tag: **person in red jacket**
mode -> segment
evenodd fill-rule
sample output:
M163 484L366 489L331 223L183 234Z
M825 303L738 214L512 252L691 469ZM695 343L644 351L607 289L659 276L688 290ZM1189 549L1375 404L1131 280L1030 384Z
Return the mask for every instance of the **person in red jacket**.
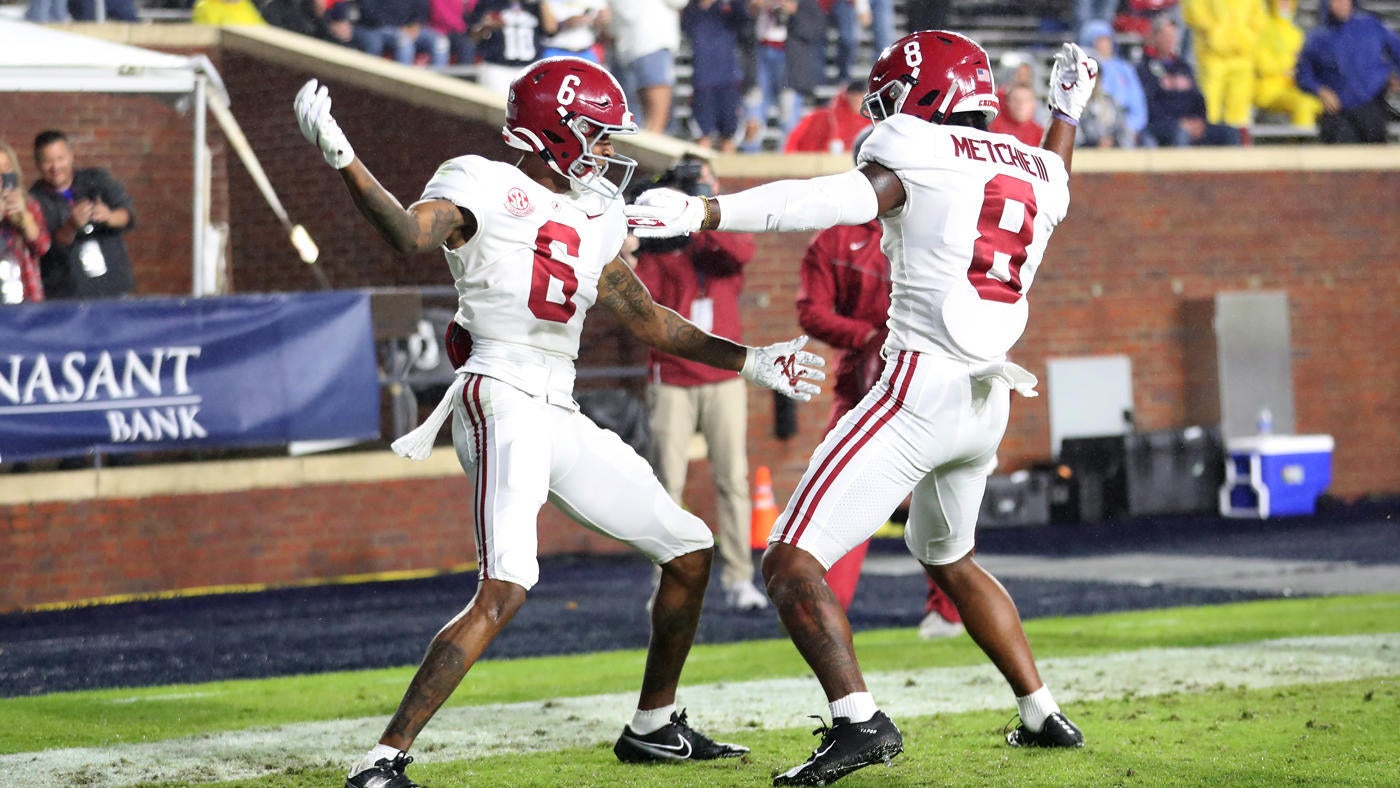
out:
M727 607L743 610L766 609L769 599L754 585L754 564L749 542L750 508L747 450L748 409L745 383L737 374L653 350L649 350L649 400L658 476L672 498L681 503L686 481L692 435L703 434L718 498L716 550ZM744 267L755 257L755 240L751 234L708 231L681 238L643 241L637 253L636 273L658 304L669 307L710 333L737 341L742 333L739 299L744 287ZM698 158L686 158L658 181L694 195L714 195L719 185L708 163Z
M833 391L834 397L826 433L856 405L879 377L884 364L880 351L887 334L886 322L890 303L890 264L881 250L882 228L878 218L861 225L831 227L816 234L803 257L797 303L799 323L804 332L838 350ZM922 638L933 638L957 635L964 630L955 604L929 579L925 615L918 632ZM850 610L869 541L853 549L828 569L825 579L844 609ZM854 140L853 153L857 154L870 126Z
M860 104L864 96L866 85L863 79L851 83L834 95L827 105L814 109L800 120L790 133L784 146L784 153L805 152L842 153L850 151L857 136L864 129L870 128L870 121L860 114Z
M1026 85L1013 85L1008 89L1003 102L1003 111L988 126L988 131L1010 134L1028 145L1039 147L1044 137L1044 127L1035 121L1037 99L1033 90Z

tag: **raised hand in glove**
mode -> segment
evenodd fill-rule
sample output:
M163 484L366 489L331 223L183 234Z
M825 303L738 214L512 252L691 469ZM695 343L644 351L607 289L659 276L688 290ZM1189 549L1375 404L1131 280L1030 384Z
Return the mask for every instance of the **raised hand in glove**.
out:
M638 238L665 238L689 234L701 230L704 222L709 216L708 204L703 198L687 195L677 190L666 188L655 188L642 193L632 205L625 206L624 210L630 227Z
M806 335L791 340L763 347L748 347L745 363L740 373L743 378L753 383L779 392L790 398L806 402L820 392L820 388L810 381L823 381L826 375L820 368L825 365L824 359L813 353L801 350L808 340Z
M1092 93L1099 71L1098 63L1074 43L1065 43L1055 56L1050 78L1048 103L1051 110L1065 116L1070 120L1077 123Z
M294 100L294 109L301 132L308 141L319 146L327 163L338 170L347 167L356 157L348 140L331 114L331 100L326 87L318 85L317 79L311 79L300 90Z

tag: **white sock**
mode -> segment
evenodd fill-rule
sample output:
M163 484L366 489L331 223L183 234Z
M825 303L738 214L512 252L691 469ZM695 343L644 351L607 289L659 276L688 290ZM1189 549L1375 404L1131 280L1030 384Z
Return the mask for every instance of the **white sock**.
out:
M853 723L865 722L871 719L878 710L877 706L870 692L857 692L846 696L830 703L830 710L833 718L840 717L848 718Z
M1021 723L1032 732L1040 732L1046 719L1049 715L1060 711L1047 686L1043 686L1029 695L1016 698Z
M649 710L636 709L630 727L633 732L642 735L647 735L669 724L671 716L675 713L675 703L657 709Z
M380 744L370 750L351 770L347 776L352 777L375 766L380 759L387 759L391 761L402 752L394 747Z

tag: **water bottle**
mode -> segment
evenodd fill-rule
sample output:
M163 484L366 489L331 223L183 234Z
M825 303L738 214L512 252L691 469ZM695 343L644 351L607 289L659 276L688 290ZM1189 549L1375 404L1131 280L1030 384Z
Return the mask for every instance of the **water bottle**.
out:
M1257 422L1257 430L1258 434L1263 435L1271 434L1273 422L1271 410L1266 406L1259 411Z

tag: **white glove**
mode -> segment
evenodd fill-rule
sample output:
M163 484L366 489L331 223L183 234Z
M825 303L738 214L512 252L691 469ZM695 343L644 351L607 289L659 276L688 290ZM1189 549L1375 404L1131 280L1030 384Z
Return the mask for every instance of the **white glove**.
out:
M1099 71L1099 64L1074 43L1065 43L1055 56L1049 86L1049 107L1077 122L1092 93Z
M666 188L655 188L642 193L632 205L625 206L624 210L630 227L638 238L664 238L690 234L700 230L706 215L705 201L699 197L687 195L677 190Z
M978 380L999 380L1022 396L1029 398L1038 397L1038 392L1034 390L1039 380L1034 374L1014 363L1007 361L1000 362L989 362L972 366L970 370L971 377Z
M327 163L338 170L347 167L356 157L348 140L331 114L331 101L326 86L318 86L317 79L311 79L299 91L294 101L294 110L303 136L310 142L319 146Z
M819 369L825 365L824 359L813 353L800 350L809 341L806 335L791 340L763 347L749 347L743 368L740 373L743 378L753 383L779 392L790 398L806 402L820 392L820 388L809 381L821 381L825 379L825 373Z

